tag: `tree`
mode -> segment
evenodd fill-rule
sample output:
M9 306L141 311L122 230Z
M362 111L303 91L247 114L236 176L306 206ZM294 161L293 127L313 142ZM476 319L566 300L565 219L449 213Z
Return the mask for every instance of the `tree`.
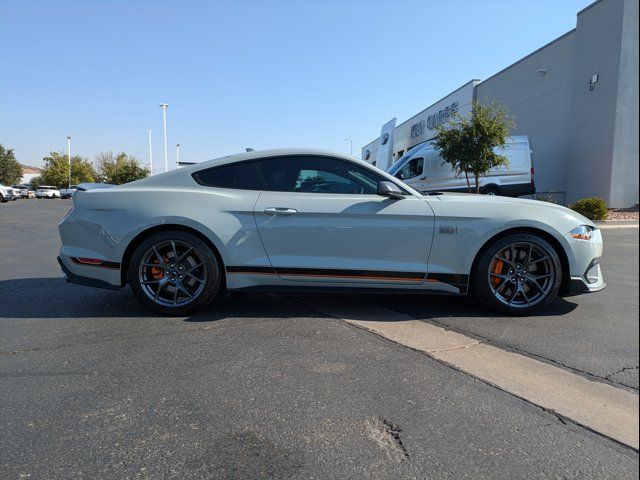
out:
M510 131L516 124L503 106L495 102L489 105L483 105L474 100L469 116L464 116L456 113L449 123L438 127L434 145L440 150L444 163L450 164L456 175L466 174L468 192L471 192L470 175L475 178L475 193L480 193L479 182L480 176L487 174L492 168L510 165L507 157L495 153L495 148L504 146Z
M69 184L77 184L87 182L94 182L96 178L96 173L94 168L89 160L77 155L71 156L71 177L69 181L69 161L66 155L60 152L51 152L50 155L43 158L45 165L38 180L40 185L51 185L59 187L63 187Z
M118 185L146 178L149 174L148 168L141 166L136 157L122 152L114 157L113 152L102 152L96 158L96 162L99 174L100 180L106 183Z
M32 178L31 178L30 182L29 182L34 189L36 189L41 185L46 185L42 180L42 179L41 175L39 175Z
M20 164L15 158L13 149L5 149L3 145L0 144L0 184L11 185L18 183L21 179L23 175L22 172L22 168Z

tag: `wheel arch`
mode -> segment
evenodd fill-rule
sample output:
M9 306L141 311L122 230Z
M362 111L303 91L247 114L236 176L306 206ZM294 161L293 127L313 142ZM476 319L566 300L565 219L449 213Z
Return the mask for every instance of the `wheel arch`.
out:
M470 282L470 292L474 287L474 273L478 262L482 255L491 244L497 240L508 235L515 234L520 234L524 233L537 235L549 243L556 251L560 259L562 270L562 275L560 291L561 294L568 292L570 287L570 267L567 252L560 242L551 234L544 230L533 227L516 227L504 230L495 234L487 240L485 242L475 255L470 271L469 284Z
M222 256L219 250L212 240L206 235L197 229L190 226L179 224L163 224L150 227L140 232L130 241L125 250L122 257L120 272L121 276L121 286L124 287L127 283L127 273L132 256L138 246L146 239L156 233L168 231L180 231L189 233L197 237L207 244L214 254L220 264L220 270L222 277L221 288L226 288L226 279L225 264Z
M488 190L496 191L500 195L502 194L502 190L500 186L498 184L494 183L490 183L481 187L481 191L484 195Z

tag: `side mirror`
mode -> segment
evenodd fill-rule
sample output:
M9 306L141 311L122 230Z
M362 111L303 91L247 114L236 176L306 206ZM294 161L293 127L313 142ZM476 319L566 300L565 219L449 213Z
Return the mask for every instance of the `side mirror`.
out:
M396 173L395 177L401 180L404 180L404 175L402 171L400 171Z
M377 195L378 195L395 199L403 199L405 196L404 192L394 183L389 181L380 181L377 186Z

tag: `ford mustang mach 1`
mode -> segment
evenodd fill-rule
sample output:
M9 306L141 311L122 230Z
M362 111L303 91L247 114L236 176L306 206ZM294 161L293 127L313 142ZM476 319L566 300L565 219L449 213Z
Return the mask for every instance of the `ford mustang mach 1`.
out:
M393 176L354 158L319 150L274 150L249 152L208 161L119 186L81 184L73 197L73 208L58 225L62 243L58 260L69 282L118 290L128 284L142 304L164 315L187 315L210 304L223 291L357 291L464 295L472 293L489 306L508 314L527 315L550 304L557 296L598 291L605 287L599 263L603 249L601 231L588 219L564 207L536 201L484 195L419 193Z

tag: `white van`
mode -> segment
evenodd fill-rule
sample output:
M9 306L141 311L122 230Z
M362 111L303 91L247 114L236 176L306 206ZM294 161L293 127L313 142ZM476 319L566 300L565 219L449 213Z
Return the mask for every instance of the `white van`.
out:
M452 191L467 192L467 185L465 175L456 176L450 165L444 162L433 142L427 141L412 148L390 167L388 172L420 192L431 191ZM491 195L516 196L535 194L534 169L532 164L530 143L527 136L513 136L508 138L507 142L504 148L495 149L496 153L507 156L509 160L509 166L492 169L487 175L480 177L480 192ZM475 179L470 177L472 192L475 187Z

